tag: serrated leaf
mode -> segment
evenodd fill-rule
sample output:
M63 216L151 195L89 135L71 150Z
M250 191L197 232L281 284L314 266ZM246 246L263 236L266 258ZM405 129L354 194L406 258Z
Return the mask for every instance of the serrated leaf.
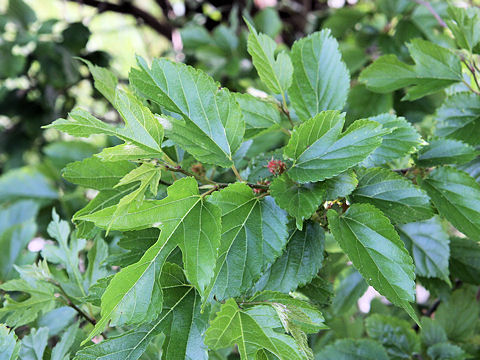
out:
M150 110L131 94L117 88L114 105L117 110L125 122L125 126L117 128L111 125L107 124L96 118L84 110L78 108L73 110L69 115L69 119L59 119L45 128L55 128L70 135L80 137L87 137L94 134L103 134L111 136L115 136L123 140L127 143L131 143L147 151L152 152L160 156L163 154L161 147L163 136L163 129L160 123L153 115Z
M480 144L480 137L477 135L480 130L480 99L478 95L468 92L460 92L447 97L442 105L437 111L435 118L437 123L435 134L440 137L445 137L460 140L475 146Z
M294 161L287 173L291 179L302 183L320 181L332 177L341 173L362 161L381 144L381 137L384 133L380 124L376 122L365 120L356 121L343 133L341 133L345 120L344 115L336 111L325 111L295 128L289 141L284 150L284 156Z
M466 354L462 348L456 345L448 343L439 343L432 346L427 349L427 354L431 360L463 360L469 358L470 356Z
M129 143L125 143L112 147L105 148L99 153L95 156L106 162L119 162L127 160L134 161L145 159L153 159L158 157L158 152L148 150L133 144Z
M292 338L286 335L274 332L271 328L262 328L254 318L246 312L240 309L233 299L229 299L222 306L216 317L212 322L205 335L205 343L214 350L223 348L237 344L241 359L244 360L255 360L257 351L265 349L272 353L281 360L289 360L302 359L301 353Z
M348 170L330 179L326 179L323 183L326 190L326 200L330 201L334 200L338 198L345 197L350 194L357 187L358 181L356 174L353 170Z
M78 211L73 215L72 220L76 225L78 230L78 237L87 238L94 232L94 223L83 220L79 220L78 218L92 214L101 210L112 206L118 203L120 199L135 190L138 185L137 184L134 184L114 189L100 191L86 206Z
M431 218L434 214L430 204L430 200L426 193L415 185L410 181L388 169L375 168L369 169L361 169L357 172L359 180L358 186L349 197L353 202L368 203L373 205L379 209L394 223L401 224Z
M248 94L235 93L234 96L241 109L245 123L245 138L251 138L264 132L270 129L274 129L278 128L282 120L278 106L270 102L265 101Z
M406 321L394 317L375 314L368 317L365 322L366 331L369 336L382 344L386 348L387 352L393 359L410 358L412 355L420 350L420 344L418 336Z
M29 335L25 336L22 340L20 349L19 356L21 360L42 360L47 346L47 342L49 337L49 328L44 327L37 329L32 329Z
M316 358L324 360L368 360L372 359L383 360L388 360L389 358L385 350L378 342L368 339L342 339L336 341L336 342L327 346L318 353Z
M132 204L136 205L137 207L141 205L147 191L149 189L153 197L157 196L159 182L161 177L161 169L150 163L142 163L139 167L135 168L121 179L114 187L114 188L134 183L141 182L134 191L122 197L117 205L114 213L112 216L111 224L113 222L121 216L128 212L128 208Z
M33 322L40 314L44 314L55 308L56 304L55 289L53 285L43 282L32 281L32 279L20 279L14 279L6 282L0 285L0 289L9 292L22 292L29 295L28 299L21 301L16 301L6 294L5 301L2 308L0 308L0 316L2 316L2 320L7 326L15 328Z
M440 214L452 223L457 229L473 239L480 239L480 185L471 177L466 173L451 167L438 168L431 172L428 177L421 182L421 187L426 190Z
M165 122L166 135L200 161L226 167L231 166L233 155L242 142L245 127L240 108L232 94L225 88L219 89L219 84L206 74L183 64L173 62L166 59L154 59L151 69L142 58L138 58L138 65L140 69L132 69L130 75L130 81L138 91L150 100L155 102L165 109L181 116L183 120L171 118Z
M325 308L331 305L333 296L334 295L333 288L331 282L319 276L315 276L310 283L302 287L297 289L297 292L306 296L315 305L320 308Z
M460 60L458 56L450 50L435 44L431 42L420 39L413 39L407 46L415 65L409 65L401 61L394 55L385 55L380 57L372 64L362 71L360 77L360 81L364 82L369 89L376 92L387 93L408 86L407 92L403 99L412 101L433 93L438 91L454 83L462 81L462 70Z
M175 264L165 263L160 280L163 291L164 302L162 312L157 319L149 324L143 325L136 330L132 330L94 345L89 346L78 352L74 360L91 360L101 358L120 360L137 360L146 349L153 337L162 332L166 335L163 345L163 358L175 360L188 359L207 359L207 354L202 335L207 326L208 312L200 313L200 298L193 287L187 282L181 268Z
M0 324L0 354L2 354L2 360L15 360L18 358L18 354L20 349L20 342L17 342L18 339L14 331L7 328L5 324Z
M416 273L421 276L428 277L434 277L439 278L450 284L449 275L449 258L450 254L448 234L443 230L441 222L438 217L434 217L428 220L419 222L415 222L399 226L398 230L400 237L404 242L406 247L414 259Z
M65 179L72 183L88 188L99 190L108 190L113 188L126 174L134 169L135 165L130 162L126 161L105 162L96 157L91 157L80 161L69 163L63 170L62 174Z
M447 336L445 331L439 323L435 320L428 317L422 317L421 320L421 334L420 332L421 339L424 344L429 347L438 343L448 342Z
M396 231L389 221L380 210L369 204L353 204L341 217L334 210L329 210L327 214L329 226L335 238L352 262L368 283L393 303L404 308L413 319L418 322L417 316L409 303L415 301L415 278L413 261Z
M274 40L267 35L258 33L250 23L246 21L248 27L250 32L248 37L247 46L248 52L252 57L252 61L262 82L275 94L284 94L290 86L292 81L292 76L293 70L292 63L288 54L284 52L279 53L275 58L275 52L277 45Z
M260 276L262 271L280 255L287 242L287 221L285 212L278 207L271 197L260 199L254 196L252 189L243 183L235 183L220 191L213 193L208 200L219 207L222 212L222 235L218 258L213 278L208 291L210 297L214 296L219 300L239 296L251 287Z
M179 180L168 188L168 196L162 200L146 201L139 207L130 207L129 212L120 219L110 220L116 207L107 208L91 215L86 216L86 220L94 221L97 226L105 227L111 224L111 229L131 230L152 227L161 227L161 232L158 240L144 255L138 262L123 269L113 278L102 297L102 318L88 337L90 338L102 331L107 322L111 319L111 325L132 324L153 320L161 309L162 297L157 278L166 259L177 245L181 248L187 278L203 294L214 273L215 261L220 240L220 210L214 205L205 201L199 194L197 182L194 178L188 177Z
M67 329L63 334L59 342L53 347L50 360L64 360L65 358L69 359L69 351L76 340L76 336L79 331L79 324L74 324Z
M288 92L293 107L300 120L305 121L315 116L319 113L326 110L342 110L345 104L350 84L350 78L348 69L342 60L337 41L331 35L329 29L325 29L298 40L293 44L291 55L294 71L292 85L289 89Z
M453 276L465 282L477 285L480 285L480 243L474 240L467 238L457 238L455 237L450 239L450 270Z
M248 302L257 303L261 303L270 306L277 304L283 306L283 309L273 307L279 318L280 322L282 321L281 316L279 313L288 308L291 312L289 321L293 321L298 328L307 333L315 333L322 329L328 328L324 323L324 319L322 314L316 307L305 301L280 292L266 290L258 293L248 299L246 306ZM265 315L260 311L259 311L260 316ZM272 319L267 320L271 321Z
M90 61L79 58L83 62L88 66L89 70L92 75L94 79L94 85L97 90L113 105L115 101L115 91L118 84L118 80L116 76L109 70L105 68L92 64Z
M298 230L298 228L291 229L285 251L269 266L255 285L254 291L269 290L287 293L294 291L300 286L306 285L315 277L322 265L323 260L324 240L325 235L323 230L317 223L311 222L306 222L303 231Z
M446 302L442 302L435 313L435 319L445 330L449 339L456 342L462 342L468 340L468 338L474 335L476 325L480 312L476 297L476 288L468 287L454 291Z
M446 23L453 34L456 42L460 48L464 48L472 52L472 50L480 41L480 11L474 7L466 9L450 5L447 10L450 19L445 21Z
M67 288L67 292L76 296L85 296L86 294L83 282L83 278L79 268L79 258L78 253L83 250L86 244L86 239L77 239L74 235L70 236L70 227L67 221L61 220L54 208L52 211L52 219L47 228L48 234L58 242L58 246L51 244L46 244L41 253L43 257L52 263L64 265L68 274L69 282L65 285Z
M296 225L299 230L302 230L303 226L303 222L311 217L324 200L326 189L319 183L315 183L299 184L291 180L286 173L274 179L270 186L270 193L279 207L287 211L291 216L296 218Z
M429 167L447 164L463 164L475 159L478 153L472 146L457 140L449 139L436 139L429 141L429 144L421 148L418 153L416 161L417 165L424 167Z
M405 118L396 116L391 114L382 114L373 117L369 117L368 120L375 121L381 124L384 129L393 129L390 133L383 135L382 140L382 144L363 162L367 166L377 166L393 160L398 159L415 151L422 141L420 134L416 130Z

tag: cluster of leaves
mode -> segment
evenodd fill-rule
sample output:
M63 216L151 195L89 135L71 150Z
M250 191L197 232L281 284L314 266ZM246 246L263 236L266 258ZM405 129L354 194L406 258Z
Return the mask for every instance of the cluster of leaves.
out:
M21 335L23 325L30 325L30 333L20 340L5 326L0 327L0 349L7 359L131 359L161 357L168 359L238 358L245 359L399 359L417 356L430 359L462 359L479 356L476 286L480 285L480 185L477 181L480 110L478 55L480 19L477 10L449 7L446 25L453 38L449 45L422 39L411 40L406 47L413 64L392 54L383 55L361 72L360 80L367 91L385 94L404 92L405 102L440 93L444 98L436 113L434 131L425 135L404 118L388 112L357 119L342 112L349 98L350 72L329 29L316 32L295 42L291 49L279 50L274 40L248 23L247 48L259 77L272 96L262 99L223 88L203 71L165 59L155 59L150 67L141 57L130 73L128 86L120 83L110 71L87 62L98 89L124 119L124 127L108 124L79 108L48 126L78 138L99 134L116 137L121 143L83 160L66 165L62 176L78 186L98 191L96 197L74 215L75 231L55 213L47 231L53 240L41 251L41 260L28 266L28 259L10 262L20 276L0 285L5 294L0 320ZM355 303L370 284L394 306L373 301L371 314L365 319L355 315ZM6 225L8 238L21 231L35 231L29 221L32 204L16 203L18 214ZM417 281L434 295L425 308L414 301ZM412 11L411 5L398 0L395 12ZM46 346L52 337L57 337L55 347Z

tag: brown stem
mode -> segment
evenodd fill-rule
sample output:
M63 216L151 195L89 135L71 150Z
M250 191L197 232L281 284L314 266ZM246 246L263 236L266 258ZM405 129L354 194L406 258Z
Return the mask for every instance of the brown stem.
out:
M165 37L171 39L173 28L168 22L163 23L149 13L128 1L124 1L119 4L98 0L67 0L79 4L97 8L99 13L107 11L130 15L137 19L142 21L146 25Z
M161 165L166 169L166 170L174 172L179 172L187 176L189 176L193 177L198 181L202 183L206 183L212 185L219 188L224 188L230 185L230 183L228 183L216 182L207 178L201 177L184 169L179 166L175 166L175 167L164 164ZM256 184L247 182L246 185L247 185L252 188L263 189L269 189L269 185ZM165 183L166 186L169 183Z
M447 27L446 23L443 20L433 7L431 5L428 1L422 0L412 0L415 2L420 5L421 5L425 6L428 10L435 18L440 25L441 26L445 28Z
M480 85L476 75L475 67L474 66L469 64L465 59L462 59L462 61L465 65L472 75L475 83L478 89L480 90Z

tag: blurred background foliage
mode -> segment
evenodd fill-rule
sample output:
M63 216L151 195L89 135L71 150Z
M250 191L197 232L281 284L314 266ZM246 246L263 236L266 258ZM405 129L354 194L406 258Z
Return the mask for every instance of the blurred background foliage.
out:
M114 140L97 135L86 140L73 139L52 129L45 131L40 127L66 115L77 104L109 122L120 122L118 116L93 88L92 79L86 66L75 58L79 57L111 69L126 82L129 68L135 64L135 53L149 60L155 57L166 56L204 70L229 89L262 96L265 89L258 79L246 49L247 30L243 18L252 21L259 32L266 33L279 43L289 46L297 39L324 28L329 28L338 40L345 61L351 74L351 89L345 110L349 121L386 112L394 112L414 124L427 139L434 120L433 115L443 100L446 92L439 92L411 102L401 101L403 90L387 94L372 93L356 80L362 69L382 54L396 54L402 61L411 62L405 43L414 38L423 38L447 47L454 47L453 41L423 1L401 0L266 0L216 1L178 0L0 0L0 249L0 283L14 276L13 265L31 263L36 256L32 240L45 238L52 207L56 208L62 218L69 218L95 195L89 190L73 186L62 178L61 171L65 164L92 156ZM350 317L348 313L332 323L333 332L323 338L316 346L320 347L340 332L346 337L360 337L363 331L362 319ZM273 133L255 138L248 151L260 153L274 147L277 134ZM334 275L344 267L338 267L334 249L329 249L333 254L327 261L325 268ZM441 18L446 16L447 1L431 0L430 4ZM386 305L377 300L372 303L373 312L386 313ZM480 0L454 1L459 6L480 6ZM367 288L363 282L358 282L356 291L360 294ZM352 312L352 303L337 305Z

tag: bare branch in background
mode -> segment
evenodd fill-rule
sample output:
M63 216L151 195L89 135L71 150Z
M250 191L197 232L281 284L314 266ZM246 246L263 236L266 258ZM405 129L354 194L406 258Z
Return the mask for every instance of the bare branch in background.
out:
M146 11L136 6L129 2L123 2L119 4L97 0L67 0L69 1L96 8L99 13L107 11L130 15L141 21L146 25L170 40L172 34L173 28L168 22L162 22ZM166 18L168 13L165 13L164 8L168 9L169 5L168 1L156 1L164 12Z

